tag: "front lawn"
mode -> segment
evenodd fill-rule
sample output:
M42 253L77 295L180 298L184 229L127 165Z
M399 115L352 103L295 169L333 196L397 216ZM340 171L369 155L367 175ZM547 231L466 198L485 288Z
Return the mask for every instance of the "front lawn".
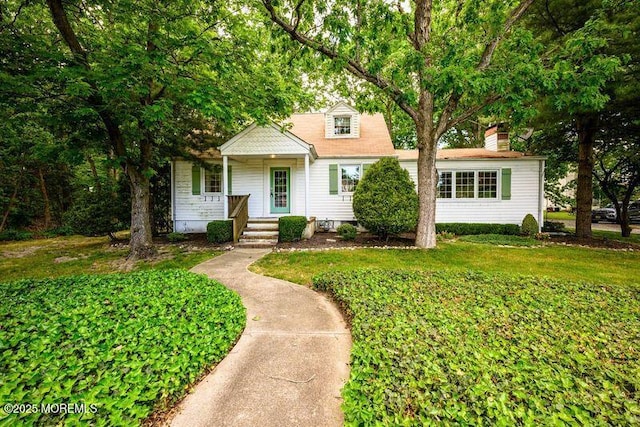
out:
M112 245L107 237L93 237L71 236L15 242L0 242L0 278L4 281L17 280L27 278L51 278L74 274L107 273L129 270L188 268L222 253L208 248L192 248L187 244L157 245L159 253L155 259L139 261L132 265L128 264L126 260L128 249L125 245Z
M145 419L154 409L164 409L185 393L189 385L225 356L245 326L245 310L238 295L218 283L199 275L178 270L152 271L125 274L72 276L58 279L24 280L0 285L0 402L33 404L84 403L88 413L63 415L34 413L4 415L0 408L0 425L53 425L57 424L134 425ZM90 405L98 412L92 413Z
M268 254L250 267L255 272L309 286L313 275L326 271L345 270L359 267L370 268L425 270L450 270L461 271L474 270L495 273L522 274L551 277L566 280L608 284L640 283L638 268L640 264L640 250L629 252L556 245L532 248L512 248L458 241L438 243L437 249L427 251L394 249L390 250L367 249L322 251L318 252L284 252Z
M316 288L331 292L352 317L353 342L350 379L343 390L345 419L348 425L552 425L631 425L640 423L640 285L596 285L530 277L444 272L433 273L372 270L358 270L351 272L333 272L318 276L314 281ZM395 253L398 264L402 257ZM312 258L317 254L303 254Z

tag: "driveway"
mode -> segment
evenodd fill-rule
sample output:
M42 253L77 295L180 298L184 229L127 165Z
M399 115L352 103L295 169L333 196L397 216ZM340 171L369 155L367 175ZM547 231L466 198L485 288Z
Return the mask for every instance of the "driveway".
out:
M612 231L620 233L621 229L619 224L611 223L600 222L598 223L592 223L592 230ZM575 229L575 220L552 220L556 222L560 222L564 223L565 227ZM631 225L633 235L634 234L640 234L640 225L635 224Z

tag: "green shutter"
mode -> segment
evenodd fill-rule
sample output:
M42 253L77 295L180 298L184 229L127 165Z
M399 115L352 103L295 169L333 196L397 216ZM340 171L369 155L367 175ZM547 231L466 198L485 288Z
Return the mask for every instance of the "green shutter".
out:
M330 164L329 167L329 193L332 195L337 195L338 193L338 165L336 164Z
M511 168L502 168L501 186L502 200L511 200Z
M201 193L201 169L199 165L195 164L192 167L192 195L200 195Z
M363 164L362 169L362 173L361 178L364 177L364 176L371 165L372 164Z
M228 194L231 195L232 193L232 167L233 166L229 165L227 167L227 180Z

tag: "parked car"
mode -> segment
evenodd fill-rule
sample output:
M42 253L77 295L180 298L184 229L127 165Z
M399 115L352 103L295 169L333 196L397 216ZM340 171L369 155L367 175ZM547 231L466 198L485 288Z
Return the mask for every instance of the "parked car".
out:
M618 222L616 211L613 205L611 204L603 208L596 209L592 210L591 217L592 222L596 223L601 221L614 222ZM629 203L628 211L629 219L631 223L640 223L640 200Z
M605 207L592 210L591 216L591 220L593 223L597 223L601 221L613 222L617 222L617 214L614 206L611 204Z
M636 200L638 201L631 202L628 209L629 219L631 223L640 223L640 200Z

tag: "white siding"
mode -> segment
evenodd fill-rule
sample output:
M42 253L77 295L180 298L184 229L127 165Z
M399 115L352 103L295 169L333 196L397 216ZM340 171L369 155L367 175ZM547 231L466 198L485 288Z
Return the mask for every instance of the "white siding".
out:
M192 163L185 161L176 161L174 169L175 175L174 182L175 184L174 195L175 204L174 209L174 225L175 231L184 232L202 232L206 231L206 224L211 221L217 219L222 219L223 215L223 196L199 195L192 195Z
M436 222L441 223L457 222L466 223L506 223L521 224L522 220L526 214L531 213L535 218L539 218L539 186L540 160L507 160L502 159L498 160L437 160L437 168L444 171L469 170L500 170L504 168L510 168L512 172L511 179L511 200L483 200L479 199L465 200L438 199L436 206ZM404 161L400 164L408 170L412 179L417 183L417 163L412 161ZM501 193L501 182L499 173L498 182L498 197Z
M341 221L355 221L352 206L352 195L333 195L329 194L329 164L346 165L368 163L374 163L375 159L342 158L338 159L328 159L318 159L310 168L310 204L309 215L314 216L319 220L327 219ZM338 168L338 182L340 182L340 171Z
M250 217L260 217L279 216L270 213L270 167L289 167L291 171L291 181L290 186L291 202L289 215L304 215L304 190L304 159L267 159L250 159L241 161L229 160L232 172L232 195L250 195L248 203ZM192 195L192 163L185 161L175 161L175 174L174 181L175 185L174 194L175 205L174 210L174 225L175 231L190 233L191 232L205 232L207 223L213 220L223 219L223 196L204 195L200 196Z
M342 103L339 103L336 107L325 114L325 138L360 138L360 115L357 111ZM351 134L347 135L334 135L334 127L335 123L334 118L337 116L351 116Z

